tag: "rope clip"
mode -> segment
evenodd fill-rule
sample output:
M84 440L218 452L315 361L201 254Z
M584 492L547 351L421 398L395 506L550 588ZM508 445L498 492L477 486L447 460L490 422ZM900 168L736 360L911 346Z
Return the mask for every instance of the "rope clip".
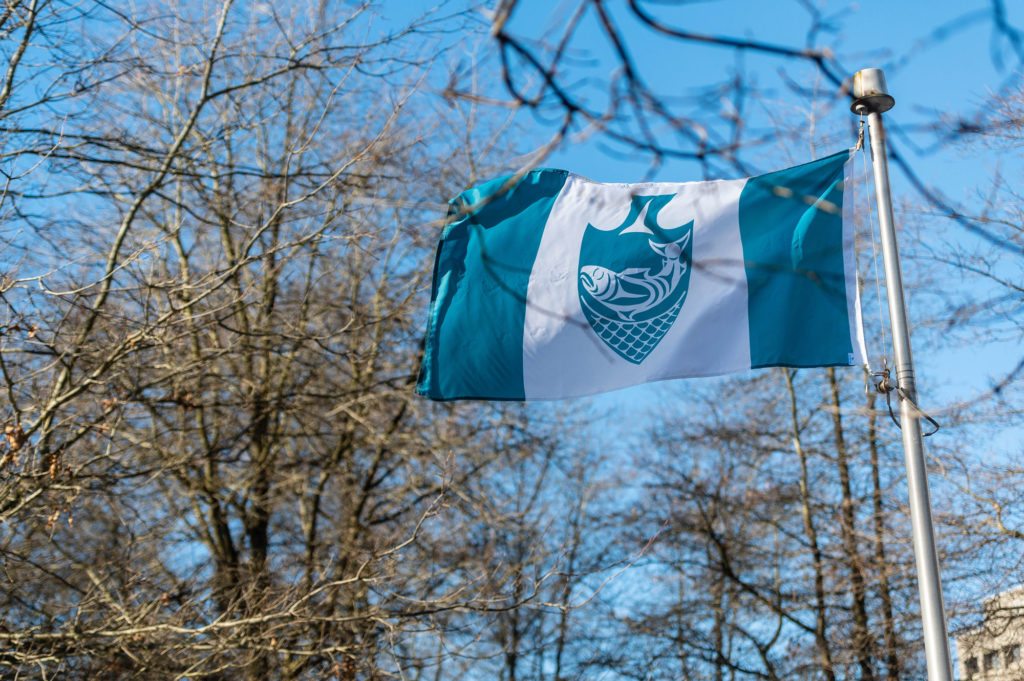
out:
M940 424L933 418L922 410L898 384L892 380L889 369L886 362L884 370L870 374L874 379L874 387L877 392L886 396L888 412L893 423L902 431L902 426L894 412L891 397L891 392L897 392L899 398L908 402L917 414L931 425L933 429L929 432L923 434L924 438L933 435L940 429Z
M885 368L883 371L877 372L872 372L872 376L874 379L874 386L877 393L886 394L898 389L898 385L892 380L889 369Z

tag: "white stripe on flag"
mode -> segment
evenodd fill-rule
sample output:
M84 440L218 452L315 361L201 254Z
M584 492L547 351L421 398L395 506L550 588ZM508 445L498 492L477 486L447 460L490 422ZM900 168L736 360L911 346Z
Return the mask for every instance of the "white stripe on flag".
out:
M844 191L847 195L843 203L843 242L847 308L852 338L853 355L850 365L863 365L870 371L870 364L867 357L862 316L856 244L856 225L854 212L855 170L851 152L851 159L844 166Z
M751 363L745 273L737 214L738 198L747 180L619 185L598 184L572 174L552 208L529 281L523 342L524 387L526 399L558 398L566 394L592 394L647 382L687 376L710 376L748 369ZM673 228L693 220L693 253L688 292L677 321L651 353L640 365L629 363L606 346L590 327L581 307L578 290L581 243L587 224L613 227L625 220L633 196L677 194L661 211L657 220L662 227Z

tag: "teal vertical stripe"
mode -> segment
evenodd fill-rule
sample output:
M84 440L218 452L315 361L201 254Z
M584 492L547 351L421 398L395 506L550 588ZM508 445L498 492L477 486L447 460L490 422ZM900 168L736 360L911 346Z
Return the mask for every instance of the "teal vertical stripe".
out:
M532 170L512 186L510 177L497 179L463 192L449 204L449 219L437 251L425 351L416 392L435 400L473 399L524 400L523 357L522 349L528 281L550 210L568 175L563 170Z
M739 209L739 224L747 279L751 367L786 366L799 367L849 365L852 348L846 293L846 276L844 266L842 213L844 165L850 154L845 151L810 163L749 179L741 193Z

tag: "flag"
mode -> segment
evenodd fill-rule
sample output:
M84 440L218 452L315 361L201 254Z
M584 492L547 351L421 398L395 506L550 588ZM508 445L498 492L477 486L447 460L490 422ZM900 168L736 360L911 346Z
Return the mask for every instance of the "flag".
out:
M758 367L811 367L865 364L865 353L856 273L852 209L842 193L852 154L847 151L805 164L748 179L679 183L602 184L563 170L540 169L484 183L453 198L436 257L426 341L416 392L434 400L477 399L500 400L556 399L593 394L658 380L726 374Z

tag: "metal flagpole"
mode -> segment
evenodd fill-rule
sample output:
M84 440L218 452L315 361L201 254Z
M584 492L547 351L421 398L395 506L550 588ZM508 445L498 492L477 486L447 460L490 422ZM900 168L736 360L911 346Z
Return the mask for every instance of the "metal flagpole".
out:
M916 566L917 570L927 668L929 681L952 681L952 668L938 560L935 543L920 422L908 324L894 223L888 172L885 133L881 114L894 107L894 99L888 94L883 71L870 67L854 74L852 112L859 115L867 115L875 190L879 222L895 363L895 385L884 378L879 388L886 391L896 389L900 408Z

